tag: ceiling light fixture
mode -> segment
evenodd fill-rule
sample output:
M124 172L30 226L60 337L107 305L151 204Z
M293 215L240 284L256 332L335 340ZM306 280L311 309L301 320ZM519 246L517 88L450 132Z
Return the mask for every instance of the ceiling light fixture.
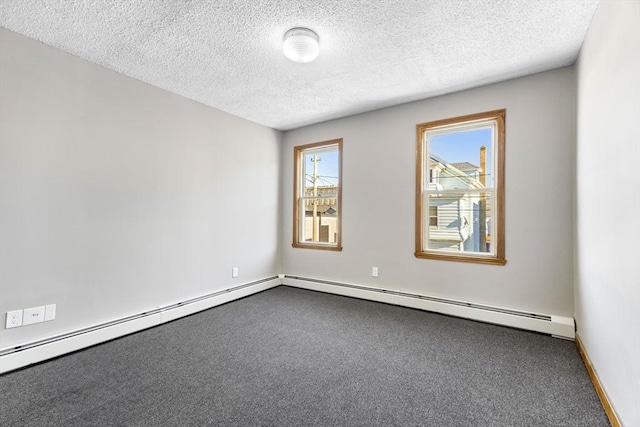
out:
M304 63L310 62L317 58L319 51L319 37L315 32L309 29L300 27L289 29L284 35L283 44L283 52L286 57L295 62Z

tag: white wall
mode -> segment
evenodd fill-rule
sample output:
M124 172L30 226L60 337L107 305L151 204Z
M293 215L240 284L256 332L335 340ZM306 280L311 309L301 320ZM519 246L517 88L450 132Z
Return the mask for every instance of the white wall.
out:
M640 262L640 77L640 3L636 1L603 1L596 12L584 43L577 66L577 162L576 271L575 299L577 332L598 376L624 426L640 426Z
M56 321L6 330L0 329L0 347L4 348L89 326L277 274L279 269L278 237L279 132L219 111L109 70L0 28L0 118L1 166L0 187L0 312L57 303ZM239 266L240 278L231 279L232 266Z
M639 2L602 2L596 13L577 65L577 168L574 172L574 69L570 67L445 96L307 127L285 133L281 148L277 132L131 79L0 28L0 312L53 303L58 305L57 321L0 331L0 348L13 346L150 309L282 272L572 317L575 279L575 311L578 333L617 412L625 425L640 425L640 270L639 83L640 65ZM507 111L506 237L507 265L503 267L414 259L415 127L416 123L506 107ZM293 146L344 137L344 250L338 253L291 248ZM625 209L609 209L611 199L624 201ZM231 266L240 266L240 279L230 279ZM380 267L380 278L369 276L373 265Z
M285 133L281 156L282 168L282 228L283 273L365 285L529 311L573 317L573 228L574 102L574 68L568 67L493 85L307 127ZM415 164L416 125L423 122L497 109L506 108L506 267L421 259L414 258ZM343 252L333 252L291 248L293 146L343 137ZM380 278L371 277L371 266L379 266Z

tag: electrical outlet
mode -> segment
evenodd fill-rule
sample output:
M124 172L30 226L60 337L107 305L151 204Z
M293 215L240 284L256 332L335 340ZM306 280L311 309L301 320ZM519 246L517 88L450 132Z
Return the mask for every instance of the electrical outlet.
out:
M378 267L374 267L376 266L372 267L372 276L374 277L378 277L379 272L378 271Z
M239 271L238 267L233 267L232 272L232 278L236 278L238 277Z
M56 315L56 304L52 304L50 305L46 305L45 308L44 321L51 321L55 319Z
M6 313L6 321L5 328L7 329L22 326L23 315L23 311L21 310L17 310L13 311L10 311Z
M23 326L26 325L43 322L44 320L45 308L44 306L35 307L24 309L23 314Z

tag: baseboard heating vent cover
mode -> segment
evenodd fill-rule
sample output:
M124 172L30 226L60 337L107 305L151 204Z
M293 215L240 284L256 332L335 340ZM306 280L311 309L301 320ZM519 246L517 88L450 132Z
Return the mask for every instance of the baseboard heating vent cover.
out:
M291 286L382 302L414 308L507 326L550 334L561 338L574 339L575 335L574 319L561 316L527 312L511 309L448 299L373 287L291 275L285 275L283 284Z
M277 275L218 291L133 315L102 323L85 328L12 347L0 349L0 373L2 373L97 344L189 315L279 285L280 281Z

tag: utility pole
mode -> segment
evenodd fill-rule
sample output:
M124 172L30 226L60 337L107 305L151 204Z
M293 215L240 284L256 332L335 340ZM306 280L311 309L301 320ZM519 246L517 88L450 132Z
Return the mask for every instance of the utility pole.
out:
M487 236L486 221L486 193L480 193L479 206L479 252L487 252L487 247L486 241ZM480 152L480 169L481 167L480 182L484 188L486 186L486 147L481 145Z
M313 209L313 242L319 242L319 224L317 220L318 218L318 191L317 187L318 175L318 162L322 159L316 154L314 154L312 160L314 164L313 173L313 203L312 201Z

